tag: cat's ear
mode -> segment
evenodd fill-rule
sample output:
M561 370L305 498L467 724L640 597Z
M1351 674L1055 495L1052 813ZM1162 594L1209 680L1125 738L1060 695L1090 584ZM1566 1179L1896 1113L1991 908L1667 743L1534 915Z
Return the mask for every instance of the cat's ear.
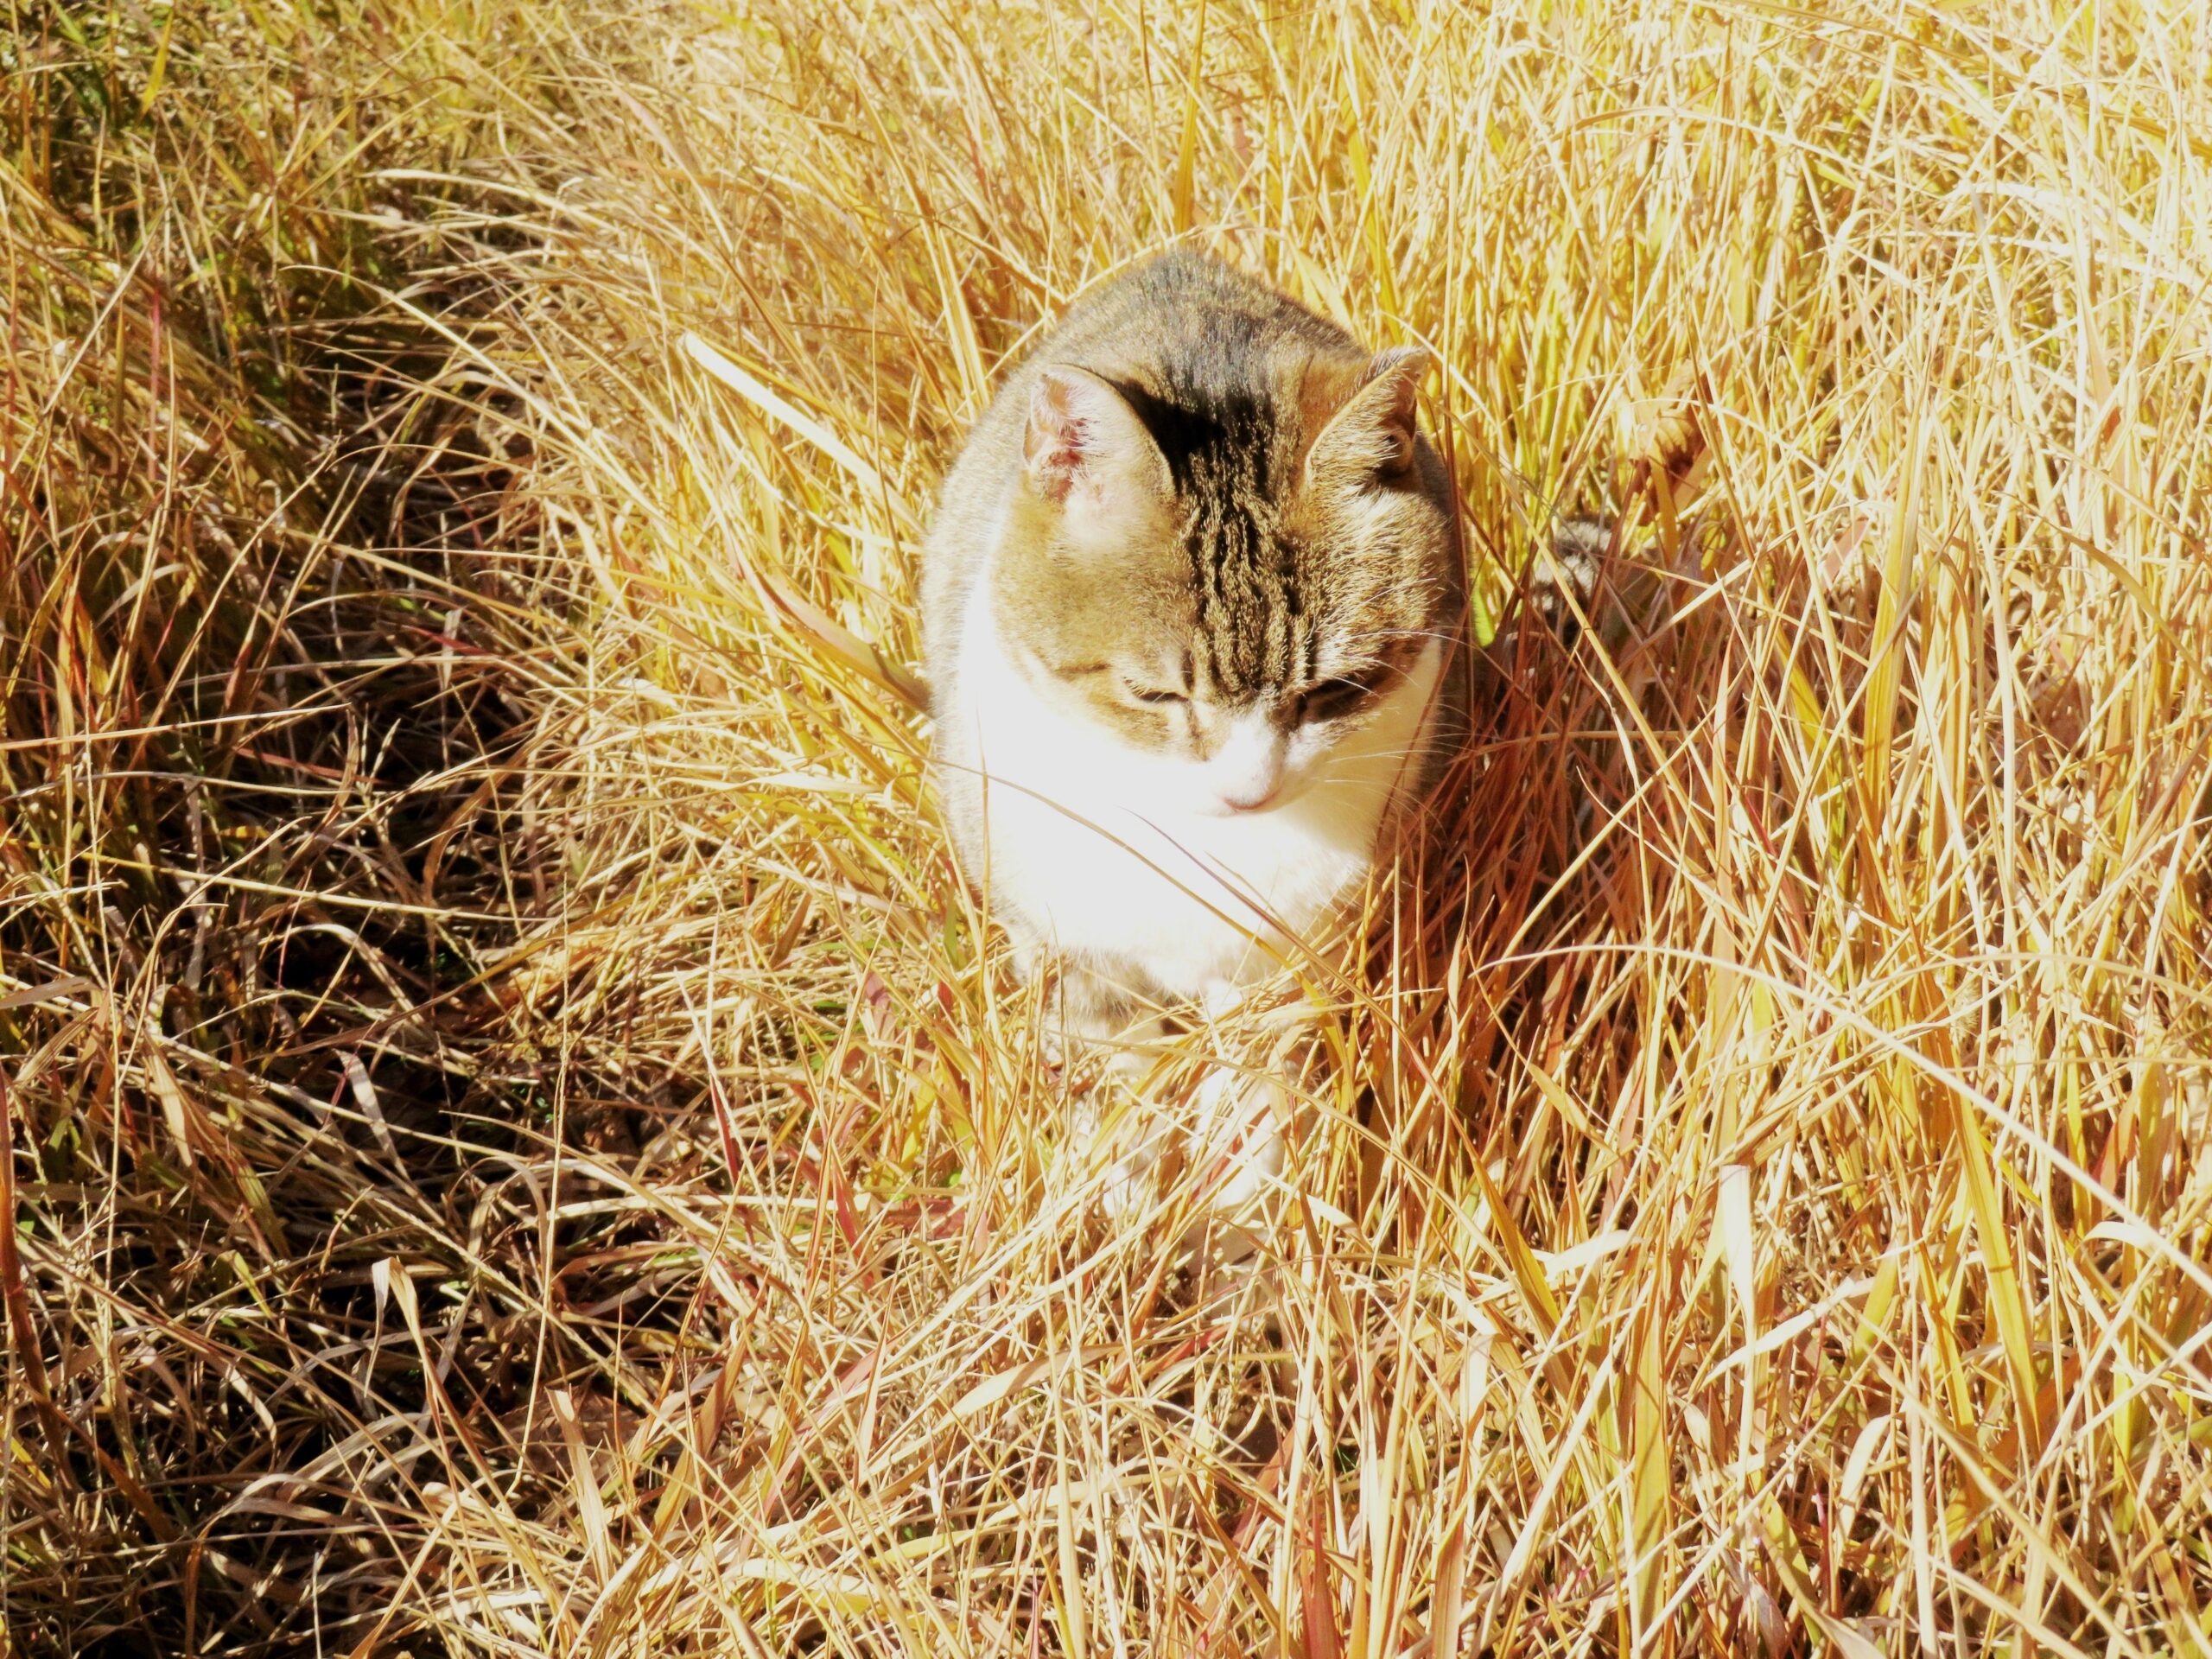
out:
M1309 447L1306 465L1310 481L1361 486L1397 480L1409 473L1414 461L1417 394L1434 359L1428 352L1417 347L1392 347L1376 354L1355 389Z
M1091 372L1069 365L1043 369L1032 394L1023 442L1024 469L1033 486L1046 499L1058 505L1075 499L1093 506L1110 506L1164 493L1169 482L1166 461L1135 408L1110 382Z

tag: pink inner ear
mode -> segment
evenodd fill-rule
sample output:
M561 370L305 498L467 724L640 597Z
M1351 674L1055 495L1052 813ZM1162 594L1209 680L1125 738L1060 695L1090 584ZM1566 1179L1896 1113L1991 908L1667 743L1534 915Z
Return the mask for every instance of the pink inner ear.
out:
M1066 387L1048 378L1039 382L1033 396L1024 441L1024 461L1029 471L1051 498L1057 500L1064 497L1084 467L1093 436L1089 422L1068 406Z

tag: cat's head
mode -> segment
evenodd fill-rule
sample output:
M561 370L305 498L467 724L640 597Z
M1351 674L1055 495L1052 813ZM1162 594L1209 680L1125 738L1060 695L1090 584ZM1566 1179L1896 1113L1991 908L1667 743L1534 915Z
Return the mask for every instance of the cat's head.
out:
M1426 645L1447 628L1457 550L1449 487L1440 462L1415 428L1415 395L1430 359L1401 349L1365 359L1300 353L1294 361L1206 387L1161 384L1155 372L1101 372L1072 365L1047 365L1037 375L1027 408L1021 478L1012 493L992 585L1001 639L1039 696L1146 752L1189 763L1177 771L1195 808L1233 814L1283 804L1329 775L1332 758L1403 689Z

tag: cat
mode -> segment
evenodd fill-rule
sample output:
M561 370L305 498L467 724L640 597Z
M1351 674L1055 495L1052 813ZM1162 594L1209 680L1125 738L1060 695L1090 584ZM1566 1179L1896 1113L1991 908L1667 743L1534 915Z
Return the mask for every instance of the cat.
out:
M1340 327L1217 260L1184 251L1153 257L1096 286L1039 340L974 425L944 481L922 556L923 624L942 799L958 854L1014 942L1021 973L1059 965L1064 1024L1072 1033L1103 1037L1166 1005L1222 1008L1296 958L1362 883L1387 839L1422 798L1464 724L1464 576L1454 494L1443 462L1416 423L1416 395L1433 359L1418 349L1364 350Z

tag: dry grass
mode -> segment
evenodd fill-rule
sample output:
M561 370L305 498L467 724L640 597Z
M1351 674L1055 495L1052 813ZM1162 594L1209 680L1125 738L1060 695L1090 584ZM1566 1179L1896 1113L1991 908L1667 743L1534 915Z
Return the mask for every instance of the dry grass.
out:
M6 1053L0 1605L7 1653L1421 1655L1655 1651L2142 1655L2212 1652L2212 25L2202 8L1388 5L1368 9L527 8L484 0L89 10L13 3L0 98L8 348L0 378L0 1052ZM1186 1054L1300 1066L1308 1107L1244 1268L1166 1246L1207 1212L1202 1164L1118 1218L1098 1204L1109 1152L1070 1141L1077 1101L934 826L911 690L912 551L934 472L1007 354L1084 282L1182 235L1265 271L1376 341L1427 340L1492 617L1555 506L1611 508L1659 596L1627 639L1529 652L1426 843L1372 896L1367 973L1328 972ZM1186 1063L1156 1079L1152 1114L1188 1111Z

